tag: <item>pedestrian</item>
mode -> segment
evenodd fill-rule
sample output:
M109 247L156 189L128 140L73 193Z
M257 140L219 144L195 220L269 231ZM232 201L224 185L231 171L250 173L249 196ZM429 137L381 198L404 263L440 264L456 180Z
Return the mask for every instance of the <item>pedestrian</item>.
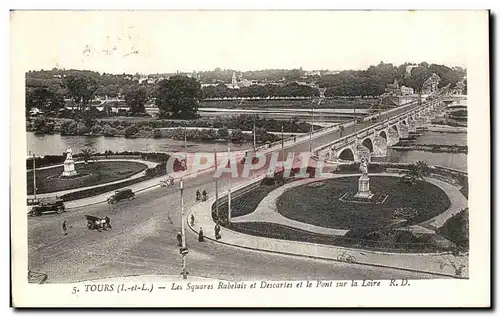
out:
M181 247L182 245L182 236L181 232L178 232L177 237L178 246Z
M294 142L295 144L296 141L296 136L295 135L293 136Z
M204 239L203 230L200 226L198 241L199 239L199 242L204 242Z
M106 227L110 228L111 230L112 226L110 224L110 219L107 215L105 218L105 223Z
M217 223L214 228L215 234L216 241L217 239L218 241L221 237L220 233L221 229L219 224Z
M190 222L191 226L194 226L195 220L194 214L193 216L191 213Z
M66 221L63 221L62 225L62 229L65 236L66 235L68 234L67 231L67 226Z

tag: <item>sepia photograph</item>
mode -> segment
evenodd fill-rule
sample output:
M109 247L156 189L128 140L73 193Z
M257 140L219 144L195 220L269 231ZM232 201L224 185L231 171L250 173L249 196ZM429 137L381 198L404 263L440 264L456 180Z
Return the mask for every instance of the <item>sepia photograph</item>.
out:
M45 11L10 11L11 71L11 168L12 306L17 307L280 307L311 306L315 307L406 306L485 307L490 305L489 94L489 11L368 11L300 10Z

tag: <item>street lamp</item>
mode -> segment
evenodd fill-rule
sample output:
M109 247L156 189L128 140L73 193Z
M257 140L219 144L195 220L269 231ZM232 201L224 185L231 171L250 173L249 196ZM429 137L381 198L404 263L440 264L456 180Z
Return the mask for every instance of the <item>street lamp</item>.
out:
M182 271L183 279L187 279L187 256L188 250L186 246L185 223L184 225L185 219L184 210L183 185L183 181L181 177L180 182L180 195L181 203L181 228L182 246L180 250L180 252L182 256L183 265L182 266Z

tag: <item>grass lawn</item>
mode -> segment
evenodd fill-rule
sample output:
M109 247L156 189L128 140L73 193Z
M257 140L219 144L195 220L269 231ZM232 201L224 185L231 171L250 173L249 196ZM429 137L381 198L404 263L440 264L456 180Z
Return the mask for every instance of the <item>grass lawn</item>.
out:
M358 182L358 177L349 177L322 181L325 186L311 187L305 185L293 188L285 192L278 200L278 211L284 216L294 220L325 227L343 229L376 229L385 227L393 222L393 211L400 207L412 207L420 213L411 223L417 223L427 220L449 209L450 201L446 194L435 185L425 182L420 182L412 186L406 183L401 182L400 178L394 177L370 176L370 190L375 194L384 194L389 195L384 204L363 204L339 201L339 197L348 192L357 192Z
M427 237L417 237L410 234L404 234L404 231L392 231L392 233L397 235L401 238L389 240L375 238L370 241L346 237L321 234L298 229L273 223L255 222L244 222L242 223L230 223L229 228L236 231L252 235L283 240L298 241L320 244L381 251L398 252L429 252L429 253L443 251L445 250L433 243L431 239Z
M46 169L38 170L36 174L37 194L47 193L78 188L106 183L125 179L146 169L147 165L138 162L116 161L99 161L97 162L89 162L87 166L84 163L76 164L75 169L84 176L73 178L68 178L64 179L58 177L64 170L63 166L60 166ZM33 172L27 172L27 191L28 195L33 195Z
M258 205L270 192L278 187L278 185L261 185L260 187L235 199L232 199L232 217L236 217L245 215L250 213L254 211ZM219 213L222 217L226 218L228 209L227 203L225 204L219 205Z

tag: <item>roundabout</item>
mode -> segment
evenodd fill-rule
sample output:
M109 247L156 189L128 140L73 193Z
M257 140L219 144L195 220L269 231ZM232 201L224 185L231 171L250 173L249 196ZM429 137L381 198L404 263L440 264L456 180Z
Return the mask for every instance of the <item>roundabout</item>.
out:
M400 223L420 223L440 214L448 209L450 205L450 201L445 192L437 186L427 182L421 181L413 185L403 182L400 177L386 176L370 176L370 188L375 197L381 197L385 199L368 202L359 202L345 198L357 191L357 177L352 176L319 181L324 186L310 186L315 183L298 186L285 191L279 198L277 204L277 211L286 218L313 225L337 229L353 230L358 229L376 229ZM401 215L396 212L400 208L417 211L408 215Z
M86 164L82 162L75 164L76 175L69 177L61 176L64 170L63 166L58 166L36 169L36 178L37 194L50 193L100 185L129 178L146 170L149 166L143 162L120 160L121 161L103 160L102 161L92 162ZM33 195L33 171L27 171L27 195Z

